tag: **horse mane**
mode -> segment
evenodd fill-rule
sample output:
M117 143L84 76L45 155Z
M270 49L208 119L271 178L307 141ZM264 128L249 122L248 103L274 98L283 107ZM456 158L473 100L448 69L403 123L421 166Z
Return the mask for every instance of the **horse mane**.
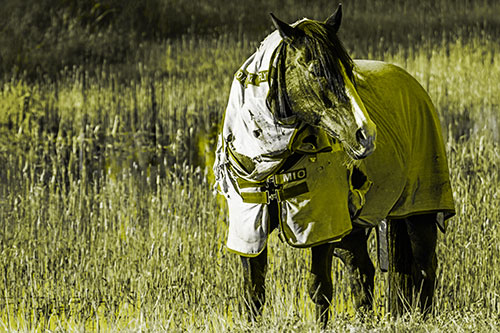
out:
M305 44L311 53L313 58L319 60L321 74L326 78L329 89L334 92L341 102L345 103L348 99L345 90L343 71L355 86L355 83L353 71L354 67L354 63L342 43L338 38L335 32L331 31L330 26L320 22L311 20L302 20L296 23L296 29L301 33L304 38ZM269 78L270 82L270 90L267 101L277 120L284 124L295 124L296 118L290 106L291 104L286 90L285 69L287 44L283 41L272 56L274 60L276 56L276 67L271 66Z
M268 78L270 87L266 102L268 107L272 112L275 117L275 119L281 123L281 125L290 125L294 126L296 123L296 117L291 108L291 103L286 88L285 71L286 73L286 43L282 42L275 51L272 57ZM276 57L277 58L276 67L272 66Z

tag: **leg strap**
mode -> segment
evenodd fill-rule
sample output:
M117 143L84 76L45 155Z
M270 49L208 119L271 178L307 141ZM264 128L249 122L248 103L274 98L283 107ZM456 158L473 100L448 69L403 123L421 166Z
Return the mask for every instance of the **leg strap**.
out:
M377 228L377 250L378 256L379 266L382 272L387 272L389 267L388 240L388 230L387 219L383 219L379 224Z

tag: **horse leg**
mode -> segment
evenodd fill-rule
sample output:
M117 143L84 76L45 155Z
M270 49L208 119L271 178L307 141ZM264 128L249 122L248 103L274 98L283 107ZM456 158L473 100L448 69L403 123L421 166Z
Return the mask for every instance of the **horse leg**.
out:
M388 220L388 229L389 235L388 239L389 245L389 286L388 309L392 314L397 315L402 314L404 309L409 307L412 294L410 277L411 273L411 264L413 260L411 254L411 249L410 242L406 227L406 223L404 219Z
M418 215L399 220L392 220L389 227L390 241L391 273L389 285L390 285L390 311L396 314L401 314L404 309L414 305L420 308L426 315L431 309L435 285L437 261L435 249L436 248L437 230L434 215L428 214L426 215ZM418 300L414 296L419 295Z
M244 299L248 312L250 321L255 321L261 315L263 306L265 302L265 277L267 269L267 247L256 257L248 257L240 256L244 273Z
M265 279L267 271L267 260L268 258L267 245L258 256L250 257L240 256L244 273L244 295L245 304L249 313L249 317L250 321L254 321L261 315L265 300ZM272 200L268 206L269 218L270 223L268 233L270 234L274 229L278 228L279 214L278 204L276 200Z
M317 320L325 329L329 319L329 306L330 306L333 294L332 275L332 268L333 246L329 243L311 247L312 258L311 263L311 269L309 279L309 294L312 300L316 305L316 314Z
M419 294L419 301L418 305L425 315L432 310L433 299L436 279L437 259L436 253L437 231L435 214L427 214L413 216L406 219L406 223L413 256L412 275L413 286Z
M367 242L369 234L366 228L354 227L350 234L344 237L340 242L334 243L335 248L334 255L340 259L344 263L354 302L355 309L360 312L371 310L372 306L374 283L375 269L368 253Z

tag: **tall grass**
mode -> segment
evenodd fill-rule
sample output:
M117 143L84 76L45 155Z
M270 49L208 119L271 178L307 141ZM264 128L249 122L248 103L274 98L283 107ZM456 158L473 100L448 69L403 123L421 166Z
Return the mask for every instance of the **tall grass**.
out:
M270 237L270 263L267 284L269 294L261 323L247 324L241 297L242 277L238 258L224 250L227 219L223 201L213 194L210 174L215 134L224 110L233 73L258 45L259 40L226 36L208 38L186 37L159 43L146 41L138 50L133 66L103 62L91 69L84 66L64 67L55 75L42 75L35 84L17 75L3 83L0 94L0 330L120 331L124 330L193 331L315 331L314 308L305 291L310 252L291 248ZM457 211L446 234L441 234L438 246L439 269L435 316L424 322L415 312L398 320L384 316L383 299L377 293L377 311L380 315L364 321L352 316L352 306L340 263L333 266L336 301L332 305L333 318L330 330L489 331L499 330L499 217L500 111L500 48L491 36L478 30L474 37L440 35L412 45L384 38L355 40L344 37L354 57L380 59L400 64L416 77L429 92L436 105L444 130ZM355 2L368 12L382 3ZM436 2L442 15L446 8L444 1ZM381 293L385 276L377 274ZM404 3L395 5L402 13ZM389 15L377 20L393 20Z

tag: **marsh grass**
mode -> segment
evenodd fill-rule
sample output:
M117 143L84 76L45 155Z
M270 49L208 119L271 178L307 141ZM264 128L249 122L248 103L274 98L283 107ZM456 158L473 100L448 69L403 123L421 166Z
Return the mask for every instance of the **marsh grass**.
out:
M132 68L104 62L91 70L78 66L62 68L56 76L44 76L36 84L18 76L4 82L0 90L0 330L13 331L316 331L314 308L306 293L309 252L288 247L273 234L270 240L270 263L267 282L269 293L262 320L258 323L247 323L241 296L242 277L238 258L224 250L227 218L223 199L213 194L211 172L215 134L226 104L233 73L259 44L253 40L226 36L215 38L185 38L144 45L137 52L144 52ZM376 314L363 321L354 314L341 264L334 262L335 299L329 329L336 331L499 331L500 302L499 185L500 47L488 34L479 33L473 38L436 38L410 46L378 39L351 47L354 57L386 60L404 66L429 91L439 113L444 132L457 211L445 235L440 233L438 247L439 268L435 315L425 321L414 311L401 318L392 318L384 312L384 275L377 273Z

